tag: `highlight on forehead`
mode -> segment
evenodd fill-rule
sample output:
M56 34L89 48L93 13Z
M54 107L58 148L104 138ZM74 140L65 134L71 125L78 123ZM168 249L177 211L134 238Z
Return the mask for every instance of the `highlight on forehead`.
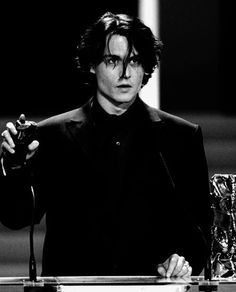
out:
M106 39L106 43L104 52L108 51L107 52L108 54L113 55L110 49L110 42L112 37L116 35L119 36L125 37L127 41L127 52L126 59L128 56L129 58L132 53L135 55L139 54L137 52L137 51L134 46L133 43L127 36L120 34L114 33L116 34L109 34Z

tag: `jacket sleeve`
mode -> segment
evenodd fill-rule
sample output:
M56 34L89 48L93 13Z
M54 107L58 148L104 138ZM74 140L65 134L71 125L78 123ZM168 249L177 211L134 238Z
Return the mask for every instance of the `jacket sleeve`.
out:
M177 199L176 206L178 212L177 217L182 230L176 234L179 240L180 253L184 255L188 259L192 266L194 275L200 274L205 265L209 255L210 241L210 229L212 221L212 212L210 199L209 182L208 169L203 140L202 131L200 125L191 125L181 122L180 126L176 127L174 131L170 131L170 138L163 148L163 153L165 157L172 177L175 184L176 198Z
M185 150L186 154L185 161L185 172L183 173L184 179L181 183L181 187L182 193L180 193L180 198L182 195L183 203L188 210L189 217L195 229L192 235L189 234L189 253L192 260L194 273L197 275L206 264L209 257L211 238L210 232L212 221L212 213L210 197L209 182L208 169L204 146L201 127L197 126L192 136L192 137L186 145Z
M191 181L191 185L190 194L189 193L191 204L191 208L193 212L194 218L197 224L201 229L207 241L211 240L210 239L210 230L212 222L213 217L213 213L211 207L210 195L209 182L209 176L207 163L203 141L202 131L199 125L196 130L195 135L193 142L192 164L191 177L192 177Z

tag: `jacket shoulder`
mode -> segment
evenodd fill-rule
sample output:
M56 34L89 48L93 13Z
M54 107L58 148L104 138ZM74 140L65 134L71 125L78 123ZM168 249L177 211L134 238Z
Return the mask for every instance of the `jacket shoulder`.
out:
M149 114L149 116L152 122L155 122L160 121L167 126L168 126L171 128L176 129L180 128L181 129L183 128L195 130L199 128L199 125L183 118L181 117L159 109L156 109L147 105L146 104L146 108Z
M63 113L46 118L39 122L37 126L37 137L42 143L42 141L57 140L61 138L66 137L68 132L68 125L70 125L75 124L79 126L83 124L84 124L84 122L88 120L88 111L87 106L83 106Z
M49 117L43 120L38 123L39 128L51 126L55 126L59 125L64 124L72 120L83 120L84 116L85 116L83 108L82 107L80 108L74 109L60 114Z

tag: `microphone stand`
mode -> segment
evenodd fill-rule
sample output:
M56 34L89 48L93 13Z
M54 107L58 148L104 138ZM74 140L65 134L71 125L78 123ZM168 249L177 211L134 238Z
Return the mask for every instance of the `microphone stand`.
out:
M34 231L35 211L35 204L36 206L35 199L35 194L34 189L32 184L31 186L32 202L32 206L31 221L29 238L30 242L30 248L29 269L29 282L25 282L24 285L24 292L56 292L57 290L57 286L47 285L45 287L45 284L43 280L39 281L37 280L37 276L36 261L34 251Z
M37 276L36 261L34 251L34 227L35 209L35 195L33 186L31 186L32 200L32 213L31 217L30 234L30 251L29 268L29 275L30 281L32 281L36 282L37 280Z
M34 231L35 211L36 203L35 194L33 186L33 175L30 171L31 181L30 189L32 196L32 208L30 230L29 237L30 243L30 247L29 270L29 281L24 281L24 292L35 292L44 291L50 292L57 291L57 286L45 286L43 281L37 281L36 261L34 253ZM37 127L36 123L32 121L27 121L24 114L21 114L19 118L15 123L15 127L17 131L17 135L15 138L12 136L14 142L17 150L16 149L17 156L15 156L15 160L13 164L22 165L25 159L28 150L28 146L33 140L35 136L35 132ZM5 171L3 168L3 174Z

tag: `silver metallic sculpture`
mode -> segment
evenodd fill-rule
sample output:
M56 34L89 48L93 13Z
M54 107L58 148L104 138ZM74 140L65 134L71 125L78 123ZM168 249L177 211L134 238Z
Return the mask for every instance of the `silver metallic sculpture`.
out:
M211 177L210 183L212 203L212 207L214 212L214 219L211 231L212 236L211 249L211 257L212 273L213 277L236 277L236 175L230 174L216 174Z

